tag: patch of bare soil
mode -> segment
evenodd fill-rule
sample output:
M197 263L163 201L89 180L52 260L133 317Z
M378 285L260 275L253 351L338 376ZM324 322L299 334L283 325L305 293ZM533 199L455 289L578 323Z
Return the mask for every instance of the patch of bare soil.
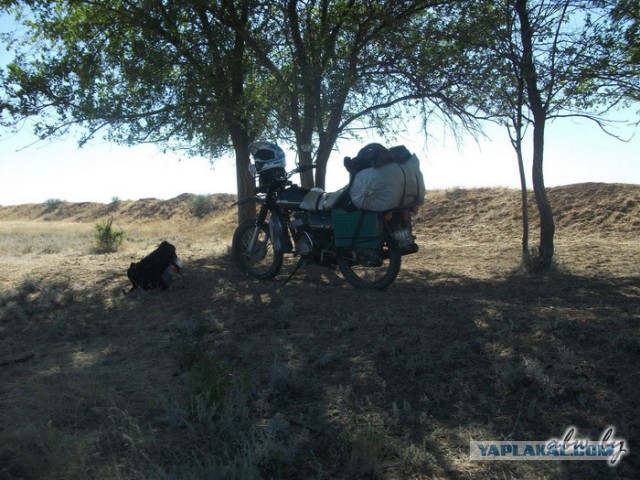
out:
M636 444L640 434L638 395L640 350L640 186L587 184L549 190L557 221L557 266L549 276L526 276L518 271L520 244L519 191L492 189L431 192L415 223L421 252L405 258L398 280L382 293L353 290L336 271L311 266L302 269L286 286L281 283L293 265L290 261L274 281L256 282L240 274L227 254L235 219L230 197L201 219L192 216L192 195L165 202L150 200L119 204L117 210L103 215L104 205L59 205L60 212L43 213L45 206L3 207L0 215L0 478L112 478L119 479L256 478L407 479L453 478L588 478L633 479L640 470ZM610 424L632 452L615 467L592 461L470 461L469 440L547 440L575 425L582 437L597 439ZM126 268L165 238L175 244L186 265L184 276L168 291L137 291L127 294ZM111 216L129 235L119 252L100 256L92 250L92 223Z

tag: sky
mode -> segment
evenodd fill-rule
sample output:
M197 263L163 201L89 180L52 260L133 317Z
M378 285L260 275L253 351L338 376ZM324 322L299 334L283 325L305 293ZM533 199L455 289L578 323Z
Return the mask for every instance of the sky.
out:
M36 142L36 138L26 127L16 135L0 128L0 205L39 203L54 199L76 202L90 201L108 203L114 199L129 200L152 197L166 199L182 194L236 193L234 158L209 159L200 157L180 159L172 154L163 154L153 145L125 147L98 141L91 142L79 149L75 137ZM494 126L488 126L485 138L476 140L467 135L459 146L451 134L443 127L431 129L428 143L419 131L408 132L393 143L404 144L419 157L427 189L490 187L506 187L519 188L519 177L515 155L505 130ZM635 135L628 144L609 137L596 126L583 121L566 119L550 124L546 131L545 164L545 182L548 187L585 182L631 183L640 184L640 135ZM341 162L344 156L354 156L366 142L341 142L328 163L327 190L335 190L346 184L349 178ZM287 167L295 167L295 154L287 150ZM530 161L526 166L530 186ZM624 131L629 137L633 132L632 128ZM531 154L527 147L526 158L530 160ZM382 141L372 136L369 141Z
M133 200L150 197L167 199L183 194L236 193L235 167L233 158L182 158L170 153L162 153L153 145L126 147L95 140L79 148L78 135L39 142L26 124L17 134L0 127L0 205L39 203L54 199L76 202L110 202L116 198L120 200ZM358 143L341 141L329 160L327 178L327 190L335 190L345 185L349 179L342 162L343 156L355 156L360 148L370 141L377 141L386 145L403 144L419 157L427 189L494 187L520 188L519 177L515 154L509 142L506 130L493 125L486 125L485 137L478 139L466 135L459 144L448 130L436 122L429 128L428 142L416 126L390 143L374 136ZM640 132L621 123L615 133L631 141L623 142L606 135L594 124L586 120L560 119L548 125L546 131L544 175L547 187L586 182L629 183L640 184ZM622 113L619 117L636 122L640 119L640 106ZM525 152L528 185L531 189L530 163L531 153L529 136ZM287 151L288 168L295 167L295 153ZM0 47L0 66L10 60L10 56ZM0 14L0 31L6 30L6 16Z

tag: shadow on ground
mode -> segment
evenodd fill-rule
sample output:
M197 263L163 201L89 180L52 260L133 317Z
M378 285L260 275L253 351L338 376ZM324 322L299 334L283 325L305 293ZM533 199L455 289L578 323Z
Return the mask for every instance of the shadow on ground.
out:
M629 440L640 438L637 395L639 354L639 281L634 278L591 278L568 275L476 279L444 272L405 270L386 292L361 292L348 286L336 272L312 267L300 272L285 286L279 281L257 282L238 274L228 257L195 260L173 290L121 293L127 278L109 272L94 291L74 290L73 279L56 285L45 280L22 285L2 298L2 411L0 441L0 478L36 478L45 470L51 478L273 478L634 478L640 466L633 452L613 469L601 462L470 462L469 440L544 440L561 435L571 425L584 437L598 439L607 426L616 426L616 436Z

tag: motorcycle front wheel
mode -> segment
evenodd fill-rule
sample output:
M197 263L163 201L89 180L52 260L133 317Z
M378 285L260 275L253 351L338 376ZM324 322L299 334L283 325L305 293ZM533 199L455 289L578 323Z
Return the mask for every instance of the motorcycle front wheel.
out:
M382 290L389 286L395 279L399 272L401 265L401 252L398 246L386 239L381 249L364 249L360 248L352 249L346 249L338 253L336 260L339 268L347 281L354 287L364 289Z
M232 244L232 255L238 268L243 272L249 276L256 279L265 280L271 279L277 275L282 268L283 260L283 255L277 255L274 250L270 237L269 230L266 225L258 227L255 219L250 219L243 222L239 225L234 233ZM251 243L255 234L255 242L252 250Z

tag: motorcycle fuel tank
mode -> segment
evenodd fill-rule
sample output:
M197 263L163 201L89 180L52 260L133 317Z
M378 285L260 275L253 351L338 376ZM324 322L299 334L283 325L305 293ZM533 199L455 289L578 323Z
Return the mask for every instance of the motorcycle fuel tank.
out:
M276 200L276 204L282 208L291 209L295 209L299 207L304 197L309 191L295 185L282 191L278 196Z

